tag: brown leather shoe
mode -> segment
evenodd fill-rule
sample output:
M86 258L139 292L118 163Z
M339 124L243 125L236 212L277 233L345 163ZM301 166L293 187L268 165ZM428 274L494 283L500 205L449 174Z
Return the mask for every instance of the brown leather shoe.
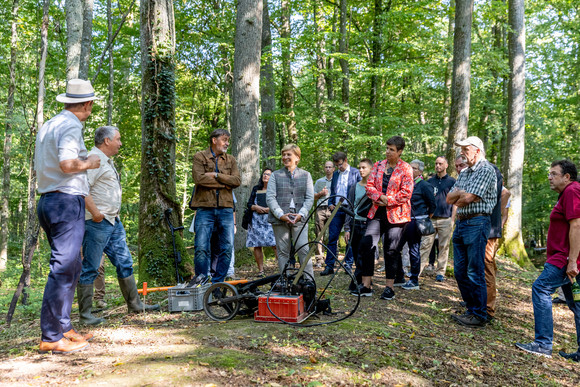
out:
M81 342L73 342L68 339L63 337L62 339L56 342L47 342L41 341L39 348L39 353L44 353L51 352L55 354L64 354L78 351L83 349L89 346L89 343L85 341Z
M71 341L76 342L84 342L92 340L93 336L93 335L89 333L85 334L81 334L77 332L73 329L72 329L67 332L64 333L63 336Z

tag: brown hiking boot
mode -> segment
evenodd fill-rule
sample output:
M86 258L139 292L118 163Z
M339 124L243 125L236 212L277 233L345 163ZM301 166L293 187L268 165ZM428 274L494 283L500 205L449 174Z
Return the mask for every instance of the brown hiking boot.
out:
M78 351L83 349L89 346L89 343L87 341L79 342L73 342L68 339L63 337L62 339L56 342L47 342L41 341L39 348L39 353L46 353L51 352L54 354L64 354Z

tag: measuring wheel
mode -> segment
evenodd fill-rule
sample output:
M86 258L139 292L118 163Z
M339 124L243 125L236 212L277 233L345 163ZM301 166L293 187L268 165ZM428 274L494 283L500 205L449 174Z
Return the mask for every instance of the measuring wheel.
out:
M240 299L236 287L228 283L221 282L212 285L204 294L203 305L204 310L208 317L217 321L224 321L229 320L236 316L240 308Z

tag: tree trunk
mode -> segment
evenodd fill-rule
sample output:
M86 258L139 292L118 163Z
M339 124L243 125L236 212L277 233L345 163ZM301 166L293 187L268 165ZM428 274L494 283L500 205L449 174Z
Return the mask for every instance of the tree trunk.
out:
M65 0L67 36L67 80L74 79L79 77L80 62L83 31L83 15L84 5L83 0Z
M112 125L113 119L113 109L114 87L114 61L113 50L109 50L109 79L108 90L107 113L107 125ZM107 0L107 40L109 43L112 42L113 36L113 28L112 24L113 20L112 11L112 0Z
M339 32L340 36L339 41L339 52L342 54L339 60L342 72L342 99L343 109L342 118L345 122L349 123L349 99L350 101L349 86L350 77L349 70L349 65L345 57L348 53L348 37L347 32L348 10L348 0L340 0L340 7Z
M259 175L259 130L260 73L262 26L262 0L238 0L236 23L234 60L234 78L232 120L232 153L236 157L241 177L241 186L236 190L238 203L237 224L241 225L245 204L249 197L252 188L257 182ZM246 232L240 227L237 232L235 248L239 249L245 246Z
M383 8L383 0L374 0L373 38L372 45L371 68L374 70L371 76L370 105L370 110L369 115L372 117L376 115L377 111L377 106L379 83L380 78L376 72L381 63L382 41L382 34L384 14L390 11L392 0L389 0L385 8Z
M84 79L88 79L90 60L90 53L92 37L93 8L94 0L82 0L83 6L82 34L80 58L79 69L79 78Z
M44 122L43 109L44 111L45 85L44 77L46 65L48 36L49 12L50 0L43 0L43 15L41 27L41 36L40 59L38 65L38 87L36 113L36 123L32 127L30 137L31 151L28 156L29 163L28 172L28 185L27 218L25 236L22 253L22 258L23 271L9 307L6 317L6 324L10 326L17 302L22 294L22 304L26 305L28 297L27 289L30 285L30 274L32 258L37 245L39 230L39 224L36 212L36 173L34 167L34 147L37 128L40 128Z
M454 11L455 9L455 0L451 0L450 3L448 13L448 31L446 49L446 54L447 56L446 60L445 77L444 81L445 85L443 104L443 117L442 124L443 128L442 133L443 138L448 138L449 134L449 117L451 89L453 66L453 40L455 25ZM453 160L449 159L449 168L453 168Z
M268 4L267 0L263 0L261 47L262 63L260 73L261 115L262 129L262 167L266 167L275 169L276 163L275 157L276 153L276 122L274 117L275 105L275 90L274 73L272 61L272 42L270 21Z
M195 100L196 90L195 79L191 88L192 92L191 112L190 121L188 132L188 141L185 156L186 163L190 161L190 157L192 141L194 125L195 115L195 106L196 102ZM189 200L191 194L188 190L188 179L189 175L187 172L184 177L181 209L181 215L184 220L185 218L185 211L188 206Z
M447 157L450 161L449 166L451 172L453 163L451 162L456 156L454 142L467 137L470 102L470 88L471 42L471 29L473 9L473 0L456 0L455 15L455 22L453 54L453 69L451 93L450 122L447 144Z
M294 104L295 99L292 79L290 43L291 37L291 27L290 23L291 15L290 0L282 0L281 7L281 20L280 27L282 72L283 72L282 85L282 105L283 111L286 116L285 122L287 134L289 141L296 143L298 138L295 119Z
M18 37L17 30L18 20L19 0L14 0L12 8L11 40L9 73L9 81L4 142L3 153L3 177L1 203L0 218L0 271L6 270L8 257L8 243L9 235L8 231L10 212L9 204L10 200L10 194L12 138L14 111L14 96L16 81L16 75L17 43Z
M175 122L175 27L173 3L169 0L143 0L140 4L140 31L142 78L142 126L139 237L139 282L147 281L153 284L170 284L176 282L176 277L172 239L164 216L168 208L172 210L171 220L174 225L180 225L182 221L179 201L176 194L175 161L176 133ZM189 259L185 251L182 238L179 233L175 233L177 248L184 253L180 268L184 274L184 266L189 273L193 272Z
M521 227L522 207L522 187L525 134L525 36L524 13L524 0L509 0L509 24L511 29L508 36L509 62L510 74L508 86L508 138L507 187L512 194L509 214L504 233L504 241L506 253L515 261L523 266L530 263L524 246Z

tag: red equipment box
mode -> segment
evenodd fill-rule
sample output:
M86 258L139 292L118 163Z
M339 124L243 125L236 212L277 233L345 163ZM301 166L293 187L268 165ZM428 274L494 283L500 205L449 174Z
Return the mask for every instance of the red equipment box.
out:
M304 309L303 295L286 295L272 294L268 299L268 295L263 295L258 298L259 302L258 310L254 314L255 321L264 322L282 322L272 314L268 308L268 304L274 314L285 322L300 323L308 316Z

